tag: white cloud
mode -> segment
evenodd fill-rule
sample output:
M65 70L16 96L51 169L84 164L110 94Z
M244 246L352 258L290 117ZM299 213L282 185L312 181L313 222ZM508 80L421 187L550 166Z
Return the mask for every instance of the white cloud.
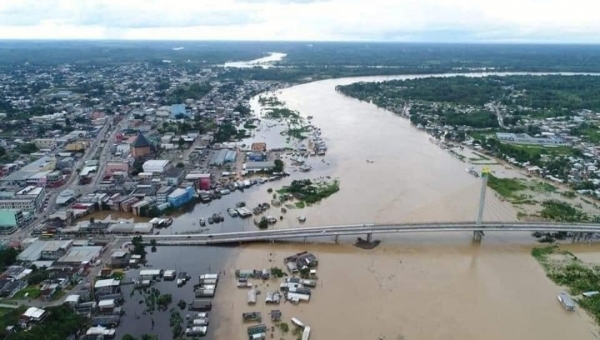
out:
M33 39L191 39L280 40L379 40L402 41L529 41L600 42L600 21L595 17L600 10L600 2L585 0L453 0L206 0L196 1L150 0L1 0L0 5L0 38Z

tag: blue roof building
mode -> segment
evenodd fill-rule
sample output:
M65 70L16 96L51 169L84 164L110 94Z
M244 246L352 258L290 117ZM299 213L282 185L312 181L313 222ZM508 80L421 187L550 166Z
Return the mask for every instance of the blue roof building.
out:
M183 104L174 104L172 105L171 106L171 118L173 119L177 119L177 117L182 115L186 117L188 117L190 116L186 109L185 105Z

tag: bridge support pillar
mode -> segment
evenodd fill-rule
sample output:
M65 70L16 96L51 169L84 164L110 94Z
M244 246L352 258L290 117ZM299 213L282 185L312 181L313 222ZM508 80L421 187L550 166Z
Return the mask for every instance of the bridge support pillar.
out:
M304 237L304 243L306 243L307 239L307 237Z
M473 241L480 242L482 239L484 235L484 232L482 231L474 231L473 234Z
M367 237L366 241L369 243L373 242L372 241L372 233L367 233Z
M338 244L339 242L339 235L335 235L335 244Z

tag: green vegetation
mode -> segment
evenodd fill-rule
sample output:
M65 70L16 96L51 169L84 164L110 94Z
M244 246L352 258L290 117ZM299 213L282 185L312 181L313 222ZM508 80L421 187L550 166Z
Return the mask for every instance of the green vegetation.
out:
M281 277L287 276L287 273L286 273L281 269L277 267L271 267L270 270L271 275L278 278L283 278Z
M513 178L499 178L489 173L488 182L488 186L498 193L501 196L508 199L513 199L517 197L516 193L523 190L527 189L527 186L517 179Z
M558 285L567 287L571 295L578 295L584 292L591 291L600 291L600 267L587 264L583 262L569 252L563 251L557 246L551 246L542 248L533 248L532 254L544 268L548 277ZM585 297L577 298L576 300L580 306L591 314L595 318L596 322L600 323L600 295L596 295L591 297Z
M289 187L288 185L277 191L280 194L291 194L297 199L309 205L316 203L325 198L326 198L339 191L339 181L335 180L328 182L313 183L310 179L303 180L293 180Z
M170 326L172 331L172 335L173 339L177 339L182 333L184 329L183 328L183 319L180 314L175 308L171 308L170 313Z
M0 270L4 271L6 268L16 263L16 260L19 253L17 250L11 247L7 247L7 248L0 250Z
M9 340L35 340L39 339L50 340L63 340L70 335L75 334L80 330L88 326L86 319L67 306L56 306L54 307L46 307L45 310L48 315L43 322L27 331L17 331L19 332L9 334L6 339Z
M25 154L29 154L37 152L39 150L35 144L33 143L26 143L19 145L18 149L20 153Z
M10 326L14 326L18 321L21 315L26 311L28 307L24 306L20 306L15 309L9 309L7 308L2 310L0 317L0 337L5 338L7 334L6 328Z
M274 166L273 171L276 172L282 172L284 169L284 162L282 160L278 159L274 160Z
M556 200L547 200L541 203L543 208L540 214L541 217L548 220L560 222L582 222L590 220L590 217L585 213L576 207L568 203Z
M268 229L269 225L268 220L267 221L266 217L262 217L259 221L258 224L258 228L261 229Z
M284 333L284 334L289 332L289 325L287 323L283 322L281 323L280 323L276 326L282 331L280 332Z
M300 209L302 209L306 207L306 203L303 201L299 201L295 202L295 203L293 207Z
M259 104L262 106L270 107L279 106L284 106L285 104L284 102L279 100L276 96L259 96Z
M554 75L512 75L508 76L490 76L478 78L460 76L454 77L433 77L403 80L397 80L375 83L357 83L337 88L344 93L362 100L372 100L376 105L384 107L394 107L408 99L418 102L433 102L467 106L475 109L476 114L460 115L455 114L454 117L467 116L481 117L477 121L467 118L450 118L446 115L441 115L451 125L466 125L476 127L493 127L498 125L483 118L487 114L495 115L490 112L485 113L484 105L491 102L498 102L510 108L510 112L515 116L530 115L537 117L554 117L574 114L583 109L600 110L600 81L597 77L585 75L570 76ZM534 110L522 111L520 107L528 107ZM442 112L438 111L434 113L439 116Z
M20 299L25 299L25 298L34 300L38 298L41 294L41 292L39 288L39 286L35 285L33 286L29 286L23 289L16 293L13 299L19 300Z
M201 99L212 90L212 86L206 83L201 84L199 83L192 83L194 84L180 86L173 90L167 97L167 104L179 104L183 103L186 99Z
M139 236L134 236L132 240L132 243L134 247L132 254L139 255L143 258L144 260L147 253L145 249L145 246L141 235L137 235Z
M533 183L528 187L532 190L537 192L546 193L552 193L557 192L558 188L551 184L545 182L539 181L533 181Z
M560 195L567 198L572 199L576 197L576 193L572 191L563 191L565 192L561 192Z

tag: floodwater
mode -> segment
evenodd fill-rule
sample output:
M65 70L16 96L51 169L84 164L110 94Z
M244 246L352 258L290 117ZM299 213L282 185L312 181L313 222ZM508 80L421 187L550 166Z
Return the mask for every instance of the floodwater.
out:
M273 52L268 52L270 54L264 57L249 61L239 61L227 62L223 65L224 67L243 68L250 68L258 66L265 68L271 67L273 62L281 61L288 54Z
M490 234L482 245L475 245L468 242L446 242L440 245L425 245L402 241L391 246L387 244L373 250L361 250L349 245L287 245L255 245L239 248L238 255L227 267L227 275L221 282L216 300L221 312L221 325L214 334L216 339L244 339L248 324L241 323L241 312L260 311L264 322L270 330L272 325L268 313L275 308L283 312L282 320L291 326L290 318L295 317L311 327L311 340L334 339L428 339L471 340L539 339L556 340L565 339L592 340L598 332L591 319L582 311L566 312L558 302L556 296L560 290L546 278L542 268L530 254L531 244L507 243L502 234ZM298 305L283 303L277 306L265 305L264 298L266 292L276 290L281 280L273 279L266 281L252 280L261 292L254 307L246 304L247 290L235 288L234 269L260 269L274 266L283 267L283 257L305 250L313 252L319 259L317 287L313 289L310 302L302 302ZM273 339L296 339L290 334L283 334L275 328Z
M563 311L556 299L559 288L547 279L541 267L529 254L535 243L527 233L487 233L481 245L473 244L470 233L448 233L400 234L385 236L381 247L369 251L361 250L347 244L292 244L252 246L234 249L159 247L158 253L150 255L150 263L161 269L183 269L195 274L191 283L196 283L197 275L210 265L227 272L217 291L212 320L219 320L220 326L210 323L209 339L246 339L240 313L259 309L268 325L268 310L261 294L255 307L246 307L246 292L237 290L231 277L235 269L263 269L275 265L283 267L281 258L297 251L307 250L315 252L319 258L319 285L310 303L293 306L286 304L279 306L288 322L290 317L298 317L313 328L311 339L516 339L594 339L591 331L597 329L583 312L569 313ZM306 226L346 224L457 221L475 221L481 182L467 173L464 164L431 142L427 134L412 127L408 121L373 105L345 97L335 91L335 86L360 81L378 81L410 77L370 77L318 81L278 91L278 96L291 108L306 116L313 116L312 123L320 129L329 149L325 157L310 157L307 163L315 168L310 173L301 173L290 167L291 177L233 193L209 204L199 204L174 219L173 225L161 233L256 230L251 218L244 220L227 217L226 209L243 200L250 207L272 200L267 188L277 189L295 179L331 176L340 180L340 191L316 205L303 209L290 209L274 228L298 228L297 216L307 216ZM516 211L487 190L484 221L510 221L516 219ZM226 217L225 222L200 229L198 219L207 217L218 211ZM254 140L272 140L280 137L277 127L258 131ZM188 288L178 290L175 303L181 298L190 301L192 292ZM272 207L266 214L277 216L282 214ZM585 253L598 252L598 247L592 244ZM162 282L166 291L177 290ZM294 339L276 333L275 338ZM168 328L168 321L162 321L161 327ZM261 284L263 293L271 288ZM147 320L138 324L148 326L151 321Z

